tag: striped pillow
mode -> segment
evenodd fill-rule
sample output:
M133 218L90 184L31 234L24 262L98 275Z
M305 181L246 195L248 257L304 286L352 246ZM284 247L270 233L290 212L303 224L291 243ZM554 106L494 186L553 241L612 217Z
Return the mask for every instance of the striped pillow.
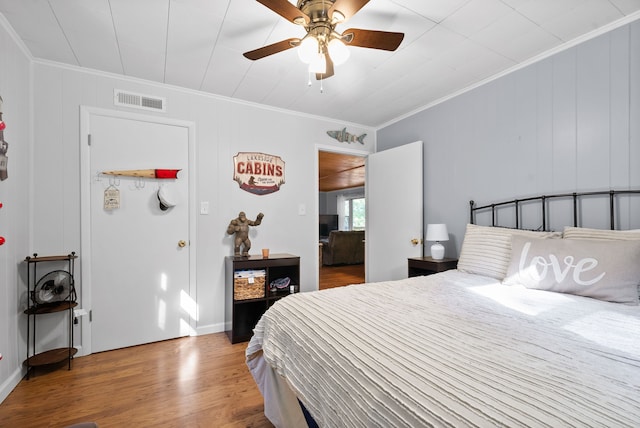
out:
M480 226L468 223L457 267L459 271L491 277L501 280L505 278L511 257L511 239L512 235L546 239L551 238L562 238L562 232L541 232L495 227Z
M607 230L573 227L568 226L564 228L563 238L570 239L608 240L640 240L640 229L630 230Z

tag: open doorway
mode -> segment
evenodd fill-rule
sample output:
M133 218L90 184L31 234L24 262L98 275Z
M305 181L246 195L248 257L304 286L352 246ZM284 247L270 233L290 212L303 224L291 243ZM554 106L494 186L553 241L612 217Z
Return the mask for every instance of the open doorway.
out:
M365 157L363 156L325 151L318 151L319 219L319 289L323 289L364 282L365 278L364 236L366 224L365 177Z

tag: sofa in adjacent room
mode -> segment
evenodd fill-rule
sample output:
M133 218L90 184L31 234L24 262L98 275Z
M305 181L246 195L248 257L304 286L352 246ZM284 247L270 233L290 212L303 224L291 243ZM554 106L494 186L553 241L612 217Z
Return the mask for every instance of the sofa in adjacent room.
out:
M364 247L365 231L339 231L335 230L330 232L327 242L323 242L322 251L322 265L328 265L351 264L359 264L364 263Z

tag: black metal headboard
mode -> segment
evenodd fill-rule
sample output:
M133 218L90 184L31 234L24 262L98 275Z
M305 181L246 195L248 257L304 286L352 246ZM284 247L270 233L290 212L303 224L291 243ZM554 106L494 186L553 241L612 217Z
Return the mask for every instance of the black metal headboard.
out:
M547 231L549 226L548 215L548 201L555 199L572 199L572 204L573 226L578 226L578 203L581 197L609 195L609 205L610 227L613 231L615 228L615 201L617 195L640 194L640 190L607 190L603 191L580 192L546 195L509 200L482 206L476 206L473 200L470 201L470 223L475 224L477 212L486 212L490 210L491 214L491 226L500 226L497 222L497 208L512 207L515 215L515 228L520 229L522 212L521 208L523 204L539 203L542 224L538 230Z

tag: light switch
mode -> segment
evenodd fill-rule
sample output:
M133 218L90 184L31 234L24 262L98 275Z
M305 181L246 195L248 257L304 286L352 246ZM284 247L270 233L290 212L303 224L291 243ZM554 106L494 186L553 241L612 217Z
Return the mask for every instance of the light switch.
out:
M201 215L208 215L209 213L209 202L207 201L201 201L200 212Z
M306 215L306 208L305 204L299 204L298 213L301 217L302 216Z

